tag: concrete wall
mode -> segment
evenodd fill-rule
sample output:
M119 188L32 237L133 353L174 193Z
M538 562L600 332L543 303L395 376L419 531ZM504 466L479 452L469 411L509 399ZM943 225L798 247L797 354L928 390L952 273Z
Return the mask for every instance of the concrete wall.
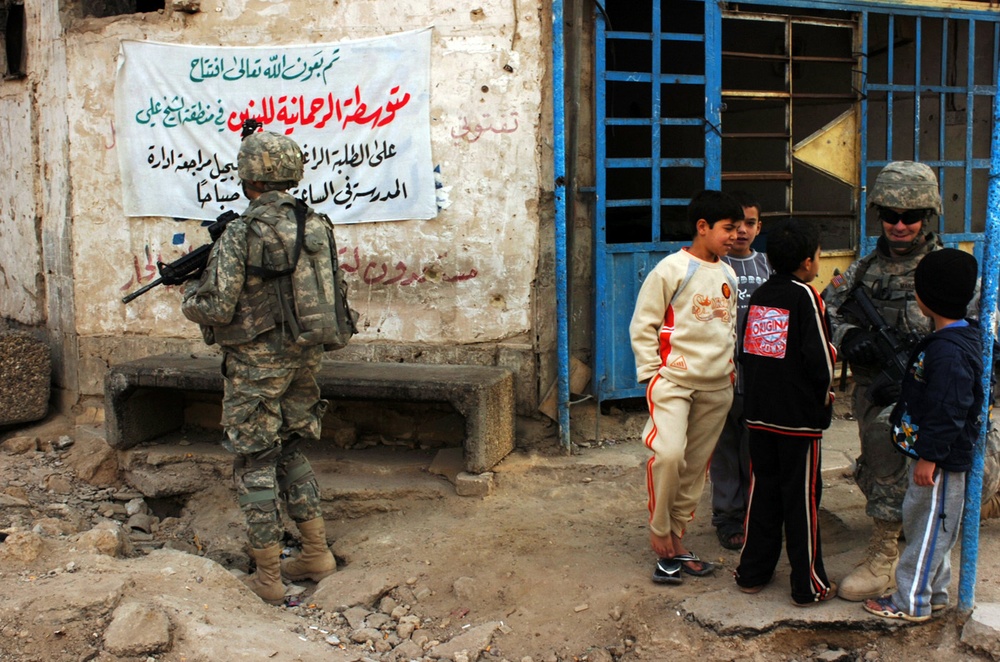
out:
M5 256L0 271L0 315L27 325L47 325L62 356L56 384L84 395L99 394L106 364L164 351L206 351L196 327L182 318L177 288L159 288L126 306L119 299L132 288L135 269L147 269L158 258L170 261L190 247L170 244L178 222L162 218L127 219L122 212L113 107L116 61L120 39L215 45L296 44L367 38L433 25L431 76L431 135L433 156L453 204L432 220L374 223L338 227L338 243L358 269L349 276L352 305L361 312L360 335L351 351L359 357L506 364L517 371L520 410L532 411L537 400L538 310L554 308L552 301L539 302L534 286L539 270L541 225L551 218L550 163L551 110L545 85L549 77L549 5L531 0L486 0L470 5L424 0L279 1L231 0L195 3L193 11L180 11L168 0L165 11L96 18L85 17L82 3L26 0L28 79L0 84L0 162L15 166L0 172L0 241L19 247ZM427 277L424 283L386 285L369 276L401 262ZM497 122L518 128L506 133L485 131L474 140L462 126ZM187 235L195 246L208 238L192 224Z
M0 170L0 245L5 247L0 265L0 306L6 315L24 324L33 325L45 322L45 305L41 264L40 236L38 230L35 188L36 181L35 170L36 157L34 135L36 120L32 113L33 103L30 86L24 81L13 81L0 86L0 135L4 135L3 146L5 167Z

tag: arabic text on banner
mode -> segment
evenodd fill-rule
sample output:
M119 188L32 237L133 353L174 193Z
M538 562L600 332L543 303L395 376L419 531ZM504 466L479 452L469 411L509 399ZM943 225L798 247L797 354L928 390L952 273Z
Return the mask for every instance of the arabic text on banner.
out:
M340 223L433 218L437 212L430 144L429 95L430 28L375 39L327 44L241 48L180 45L132 41L121 43L115 93L115 110L125 215L130 216L166 216L211 220L224 210L241 210L245 205L236 166L242 121L250 117L263 122L265 130L289 136L302 147L305 159L304 180L290 192Z

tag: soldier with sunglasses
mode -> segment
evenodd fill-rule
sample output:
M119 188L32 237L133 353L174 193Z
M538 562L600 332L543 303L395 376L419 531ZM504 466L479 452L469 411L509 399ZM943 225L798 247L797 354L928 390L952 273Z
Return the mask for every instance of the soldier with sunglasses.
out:
M840 583L839 596L856 602L891 592L899 556L898 543L902 525L902 502L907 486L906 456L894 450L890 442L889 416L898 392L898 383L872 389L872 383L888 367L885 355L879 350L873 333L849 315L845 303L854 287L865 285L879 313L901 338L922 337L934 330L930 319L921 314L915 298L914 273L922 257L943 247L939 238L931 231L930 220L941 213L941 199L937 177L928 165L911 161L894 161L883 167L870 190L869 203L878 215L883 230L873 252L853 262L844 274L835 275L823 293L833 330L833 339L842 359L850 363L854 381L853 412L859 426L861 454L857 460L854 478L867 499L866 514L874 519L873 532L864 560ZM996 431L991 429L983 478L984 518L997 508L997 488L1000 481ZM971 316L978 310L978 288L969 310Z

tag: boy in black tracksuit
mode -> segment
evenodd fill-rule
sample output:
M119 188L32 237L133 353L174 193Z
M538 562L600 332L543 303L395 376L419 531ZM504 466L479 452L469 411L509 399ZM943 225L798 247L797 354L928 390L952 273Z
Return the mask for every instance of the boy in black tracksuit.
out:
M806 607L835 597L837 586L828 580L822 562L818 515L821 492L821 432L829 426L832 414L834 366L836 358L823 301L810 282L817 276L819 259L819 232L813 225L791 219L770 230L767 240L767 257L776 273L753 294L744 328L741 332L746 417L751 459L751 486L745 542L736 573L736 583L743 593L758 593L772 578L780 556L783 528L791 571L792 604Z

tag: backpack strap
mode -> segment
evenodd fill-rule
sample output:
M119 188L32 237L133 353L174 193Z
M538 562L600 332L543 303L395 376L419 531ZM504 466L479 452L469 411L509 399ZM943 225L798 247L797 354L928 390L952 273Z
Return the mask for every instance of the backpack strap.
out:
M291 275L296 269L304 239L304 233L305 229L307 208L304 202L297 199L293 209L296 221L296 235L291 262L289 268L282 270L275 270L266 268L262 266L248 266L247 271L249 274L260 277L264 280L269 280L280 277Z

